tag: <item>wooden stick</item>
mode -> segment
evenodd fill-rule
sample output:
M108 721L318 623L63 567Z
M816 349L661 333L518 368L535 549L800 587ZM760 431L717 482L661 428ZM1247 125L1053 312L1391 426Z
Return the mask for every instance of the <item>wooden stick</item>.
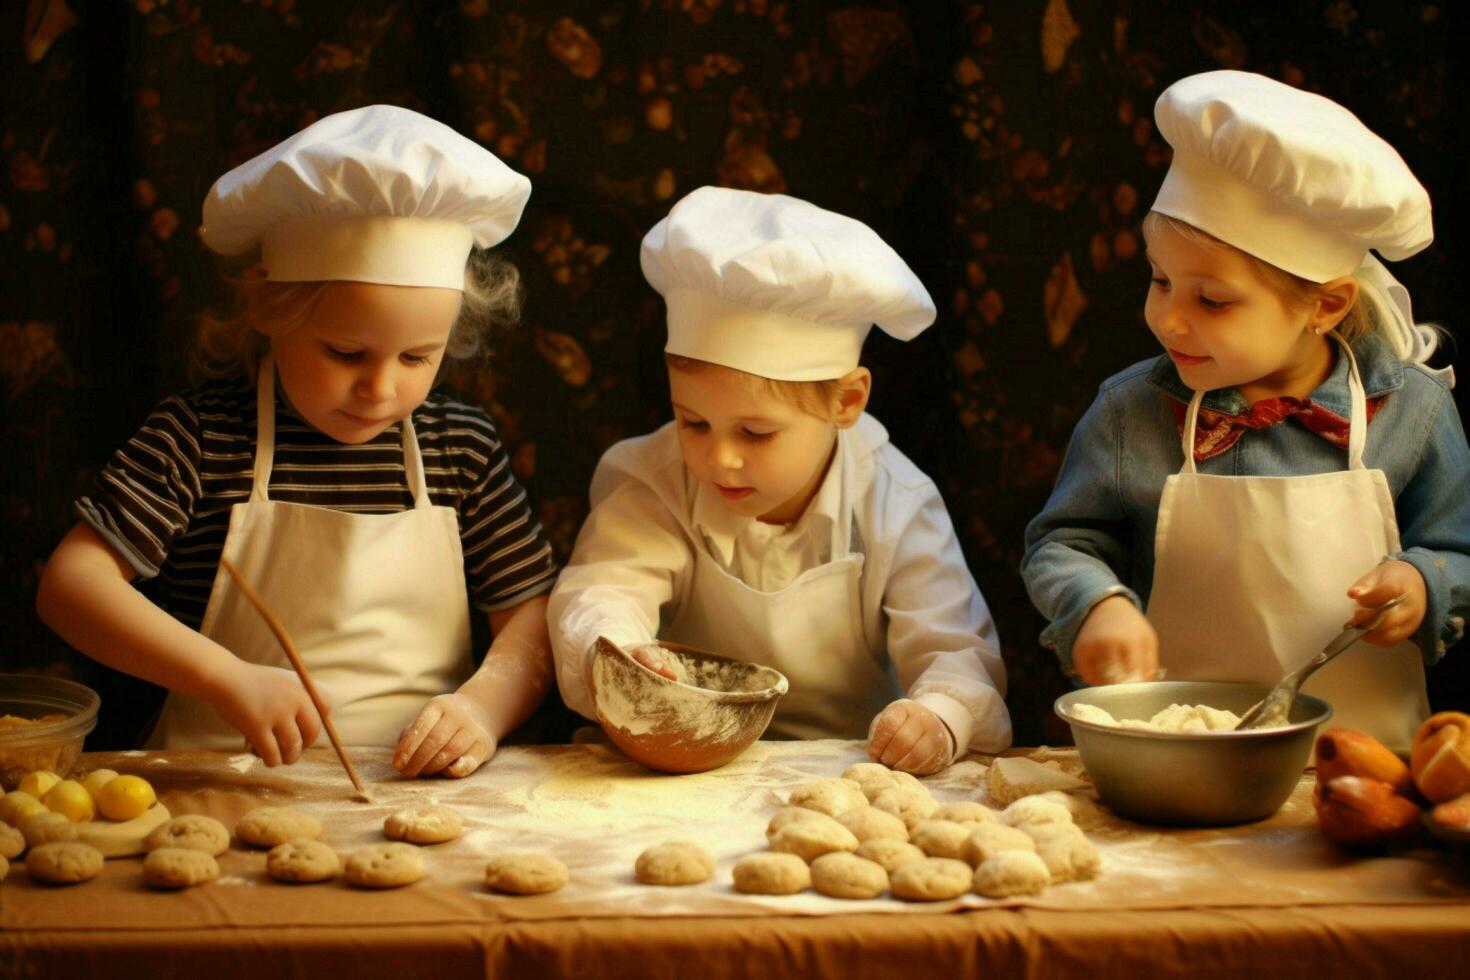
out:
M262 599L229 560L221 556L220 564L231 576L244 595L264 619L284 650L319 713L330 740L346 772L359 795L366 801L370 798L336 732L325 703L285 629Z

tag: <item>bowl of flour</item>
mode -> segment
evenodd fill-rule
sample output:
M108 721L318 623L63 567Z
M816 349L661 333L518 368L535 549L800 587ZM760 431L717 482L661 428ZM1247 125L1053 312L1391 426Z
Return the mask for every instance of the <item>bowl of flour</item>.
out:
M1240 717L1270 690L1269 685L1218 682L1158 681L1083 688L1064 695L1055 701L1055 711L1071 728L1075 744L1102 800L1119 814L1146 823L1192 826L1221 826L1261 820L1275 813L1295 789L1309 758L1317 729L1332 716L1330 704L1308 694L1298 694L1287 724L1274 728L1234 731Z
M695 773L717 768L733 760L766 730L779 700L789 689L788 678L770 666L741 662L684 645L660 642L671 661L677 679L670 679L648 668L611 641L599 637L587 672L599 722L611 741L631 759L651 769L673 773Z

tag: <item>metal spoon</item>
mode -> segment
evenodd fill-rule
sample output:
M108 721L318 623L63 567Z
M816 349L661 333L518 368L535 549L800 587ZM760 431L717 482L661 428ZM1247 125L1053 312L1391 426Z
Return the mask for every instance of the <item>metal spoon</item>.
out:
M1405 595L1398 595L1381 604L1371 617L1363 623L1345 629L1319 653L1301 667L1283 677L1267 694L1263 699L1252 707L1235 727L1236 731L1283 726L1288 723L1290 709L1303 682L1313 673L1378 625L1386 613L1405 599Z

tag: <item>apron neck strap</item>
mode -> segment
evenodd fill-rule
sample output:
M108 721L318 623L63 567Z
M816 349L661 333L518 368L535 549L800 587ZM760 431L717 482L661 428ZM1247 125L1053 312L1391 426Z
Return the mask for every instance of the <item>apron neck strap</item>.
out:
M257 373L257 443L253 471L252 502L267 501L269 484L273 466L275 435L275 376L272 352L268 351L262 356ZM416 509L426 509L432 505L427 486L425 471L410 412L402 421L402 441L406 479Z
M1331 337L1340 347L1349 369L1348 384L1351 404L1348 455L1349 470L1364 469L1363 456L1366 441L1367 419L1365 393L1356 359L1349 345L1334 331ZM1190 400L1181 437L1181 446L1185 462L1180 472L1193 474L1197 470L1193 451L1198 416L1205 390L1196 390Z

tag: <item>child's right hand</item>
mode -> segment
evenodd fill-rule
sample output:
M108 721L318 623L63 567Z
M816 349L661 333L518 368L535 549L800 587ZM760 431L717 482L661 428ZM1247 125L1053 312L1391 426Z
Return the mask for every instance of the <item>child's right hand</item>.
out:
M297 675L290 669L251 664L242 661L211 702L224 720L243 734L255 752L268 767L297 762L303 750L315 742L322 729L321 717Z
M1142 613L1126 596L1115 595L1098 602L1084 620L1073 645L1073 665L1079 676L1088 684L1093 686L1154 679L1158 670L1158 634Z

